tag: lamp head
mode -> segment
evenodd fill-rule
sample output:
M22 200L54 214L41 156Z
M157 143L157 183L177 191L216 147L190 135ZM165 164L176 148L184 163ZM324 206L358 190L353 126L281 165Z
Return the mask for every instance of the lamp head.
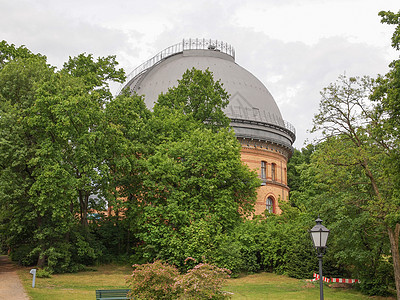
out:
M315 248L317 249L320 248L326 248L326 245L329 234L330 231L324 226L322 224L322 220L318 217L316 220L316 224L309 232Z

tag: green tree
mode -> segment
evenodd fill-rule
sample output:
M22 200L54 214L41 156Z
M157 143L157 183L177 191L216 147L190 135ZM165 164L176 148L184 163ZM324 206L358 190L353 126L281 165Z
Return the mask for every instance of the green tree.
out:
M87 217L89 206L89 198L94 194L102 195L103 189L103 177L107 177L109 167L104 163L107 143L106 127L105 106L113 97L108 87L108 81L122 82L125 77L122 70L116 70L115 57L111 56L95 61L91 55L82 54L75 58L70 58L62 70L54 75L51 80L39 89L36 104L33 109L35 116L32 122L36 128L41 128L48 140L51 136L51 144L56 147L55 151L62 156L58 162L65 171L66 179L76 192L78 201L80 220L83 227L87 229L88 223ZM47 157L43 164L50 161ZM71 201L71 210L75 204ZM50 162L54 166L57 162Z
M123 228L125 232L125 238L126 244L118 246L119 254L123 248L125 253L129 253L134 244L140 242L136 235L138 228L134 225L140 211L136 208L140 203L142 188L142 184L147 175L146 166L146 161L147 153L153 151L146 144L147 138L152 138L148 131L148 123L151 116L151 112L147 108L142 97L135 95L130 95L127 90L106 105L106 111L107 127L106 129L107 141L105 161L109 169L109 174L102 174L102 179L105 185L108 186L106 199L108 200L108 209L113 211L115 216L108 221L113 221L113 226L106 225L106 227L112 229ZM109 240L114 242L112 235Z
M320 145L316 153L314 162L317 167L318 177L323 178L333 193L338 190L345 191L349 202L366 211L381 227L385 228L390 241L395 279L400 271L399 264L399 257L398 238L400 225L398 221L399 213L399 205L395 183L397 174L393 171L390 161L397 151L397 146L390 145L390 141L382 138L383 134L378 134L383 127L384 114L382 110L377 109L377 104L369 100L375 85L374 81L367 77L359 78L348 78L342 75L338 81L323 90L320 105L320 111L314 118L314 130L321 130L326 141ZM396 278L396 285L398 294L400 297L400 289Z
M400 94L400 58L390 63L390 71L383 77L378 77L378 88L374 91L373 99L378 101L378 110L383 116L382 124L375 130L375 134L379 137L379 142L381 146L385 148L389 154L386 158L385 163L389 166L386 171L385 176L392 178L392 188L393 192L391 201L395 203L396 209L399 203L400 179L399 173L400 167L399 161L400 155L400 140L399 123L400 108L399 104ZM400 221L400 217L398 213L393 212L387 221L390 225L389 235L391 244L395 274L397 294L398 299L400 299L400 261L399 252L394 252L394 248L398 249L399 245ZM379 14L381 17L381 22L391 25L395 25L396 27L392 36L392 45L396 50L400 50L400 11L397 13L381 11Z
M19 52L12 46L7 47L2 44L5 64L0 71L1 122L1 192L1 206L13 214L2 213L2 226L8 238L7 243L12 249L23 246L26 242L22 241L21 231L28 235L25 241L29 243L28 255L38 255L38 265L43 266L47 263L51 268L63 271L70 270L71 264L92 261L96 256L96 250L88 244L92 241L89 235L87 216L91 205L100 204L89 200L95 193L99 196L108 187L104 179L110 171L106 162L107 139L106 130L108 126L105 111L105 104L113 99L108 87L108 80L122 81L124 77L122 70L116 70L114 57L102 58L95 62L91 55L81 55L69 61L62 70L58 71L47 65L45 57L38 55L26 56L27 50L22 50L22 57L17 57ZM75 226L78 222L82 225L80 229ZM96 209L102 206L91 206Z
M213 249L213 240L218 234L232 230L242 217L250 214L254 205L255 189L259 183L254 173L249 171L247 167L243 165L240 159L240 146L232 133L225 130L215 133L208 129L198 129L184 135L182 140L166 142L156 147L154 155L150 156L146 162L148 175L142 185L143 189L142 195L137 204L139 210L137 222L141 230L139 235L145 243L145 252L148 256L152 251L157 258L165 259L177 265L181 264L186 257L190 256L200 261L204 255Z
M230 124L230 119L224 114L223 109L228 105L229 95L223 88L223 86L220 80L214 81L212 72L208 70L203 71L192 68L191 70L187 70L183 75L177 86L169 89L167 93L159 95L158 101L155 106L155 111L160 107L166 107L180 111L186 114L192 115L194 119L205 123L210 127L216 129L221 126L226 127Z
M137 236L144 242L137 250L137 255L148 260L156 258L167 260L172 263L181 266L185 258L189 256L193 257L198 261L202 261L203 254L211 253L216 247L216 237L233 229L243 217L251 213L255 199L255 190L259 183L255 173L250 171L240 160L240 146L233 133L227 126L227 119L221 110L226 104L224 100L227 96L219 84L214 82L209 71L202 72L194 69L185 73L178 86L161 95L152 115L147 121L140 139L145 149L140 155L145 169L137 172L142 181L133 188L129 187L129 178L122 189L129 192L124 196L129 200L125 203L131 216L131 229L137 231Z
M3 61L7 61L0 70L0 114L0 136L0 143L1 151L0 158L1 174L0 189L2 212L2 236L6 238L5 242L10 250L14 250L17 245L26 248L25 258L26 262L30 261L28 257L36 238L36 231L39 224L43 224L43 213L39 213L38 203L32 199L37 195L31 193L31 189L34 185L36 168L32 161L39 150L38 141L36 132L29 127L28 119L30 114L29 110L34 104L35 100L36 86L51 77L53 71L47 66L44 58L26 54L28 50L24 49L22 57L14 56L8 56ZM15 53L15 47L2 43L2 54Z
M35 54L33 53L28 49L24 46L21 46L17 48L14 44L9 45L4 39L0 43L0 69L4 67L8 62L18 59L27 58L32 58L34 57L41 58L45 59L45 57L40 54Z
M311 198L320 192L320 188L315 185L317 185L312 175L310 172L311 157L315 150L317 146L310 144L300 150L295 149L294 152L287 165L288 179L288 185L290 188L290 192L289 199L292 206L300 207L306 205L308 208L308 201L307 199Z

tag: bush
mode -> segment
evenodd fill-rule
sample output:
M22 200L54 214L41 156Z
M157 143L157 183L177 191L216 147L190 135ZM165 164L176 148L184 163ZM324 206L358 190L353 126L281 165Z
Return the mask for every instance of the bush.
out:
M135 269L132 274L126 281L131 289L128 295L137 299L226 299L230 297L221 291L222 286L227 278L229 278L230 271L205 263L199 264L183 275L180 275L178 269L174 266L162 262L158 260L153 263L149 263L141 265L132 265Z
M218 266L231 270L233 273L238 274L243 271L246 267L245 262L245 258L242 252L242 243L232 235L221 235L218 239L219 247L213 251L211 258L213 263Z
M360 281L359 288L361 292L367 295L374 296L390 296L389 288L395 290L393 267L389 262L384 260L380 260L377 264L378 264L374 270L370 269L364 270L360 275Z
M201 263L196 266L185 274L180 276L176 281L176 285L180 294L180 299L226 299L230 297L224 294L221 290L222 286L225 282L231 272L230 270L221 268L205 263Z
M38 269L36 273L36 277L41 278L50 278L52 277L52 273L51 270L45 269Z
M130 277L126 280L131 289L128 295L137 299L176 299L177 290L176 289L175 283L179 273L178 269L174 266L164 263L158 259L154 263L150 263L139 265L132 265L135 269Z
M32 266L36 263L38 259L38 255L32 254L32 249L33 249L32 245L20 245L11 251L10 256L11 260L14 261L23 266Z

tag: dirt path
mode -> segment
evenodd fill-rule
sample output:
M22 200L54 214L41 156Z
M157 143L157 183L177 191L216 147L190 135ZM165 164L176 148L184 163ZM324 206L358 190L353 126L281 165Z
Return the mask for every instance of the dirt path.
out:
M14 264L10 262L8 256L0 255L0 300L29 300L30 298L28 297L16 272L17 268Z

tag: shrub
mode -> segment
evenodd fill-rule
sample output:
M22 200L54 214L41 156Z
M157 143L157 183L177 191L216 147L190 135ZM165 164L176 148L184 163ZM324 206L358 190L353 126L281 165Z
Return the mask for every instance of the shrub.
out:
M127 282L131 289L128 295L137 299L176 299L176 288L175 283L179 273L178 269L174 266L164 263L157 259L154 263L150 263L139 265L132 265L135 269L132 274L127 280Z
M359 275L361 281L359 285L357 286L360 290L363 293L370 296L390 296L390 290L395 290L393 268L390 262L385 260L379 260L375 269L370 268L362 271Z
M157 259L154 263L150 263L139 265L132 265L135 269L132 274L126 281L131 289L128 295L137 299L227 299L230 295L225 295L221 290L222 286L227 278L229 278L230 271L226 269L221 268L205 263L199 264L184 274L180 276L178 269L174 266L164 263Z
M38 269L36 273L36 277L39 278L51 278L52 276L52 271L47 269Z
M180 299L226 299L230 297L221 291L222 286L225 282L231 272L230 270L221 268L205 263L201 263L196 266L185 274L180 276L176 282L176 285L180 294Z
M241 242L232 234L229 235L221 235L219 238L219 247L213 251L211 258L212 262L216 265L220 267L226 268L232 271L235 275L240 273L240 272L248 269L246 263L248 258L243 256L242 250L243 246Z
M20 245L11 251L10 256L11 260L16 262L21 265L26 266L30 266L34 265L37 261L38 257L38 255L32 254L32 249L33 249L32 245Z

